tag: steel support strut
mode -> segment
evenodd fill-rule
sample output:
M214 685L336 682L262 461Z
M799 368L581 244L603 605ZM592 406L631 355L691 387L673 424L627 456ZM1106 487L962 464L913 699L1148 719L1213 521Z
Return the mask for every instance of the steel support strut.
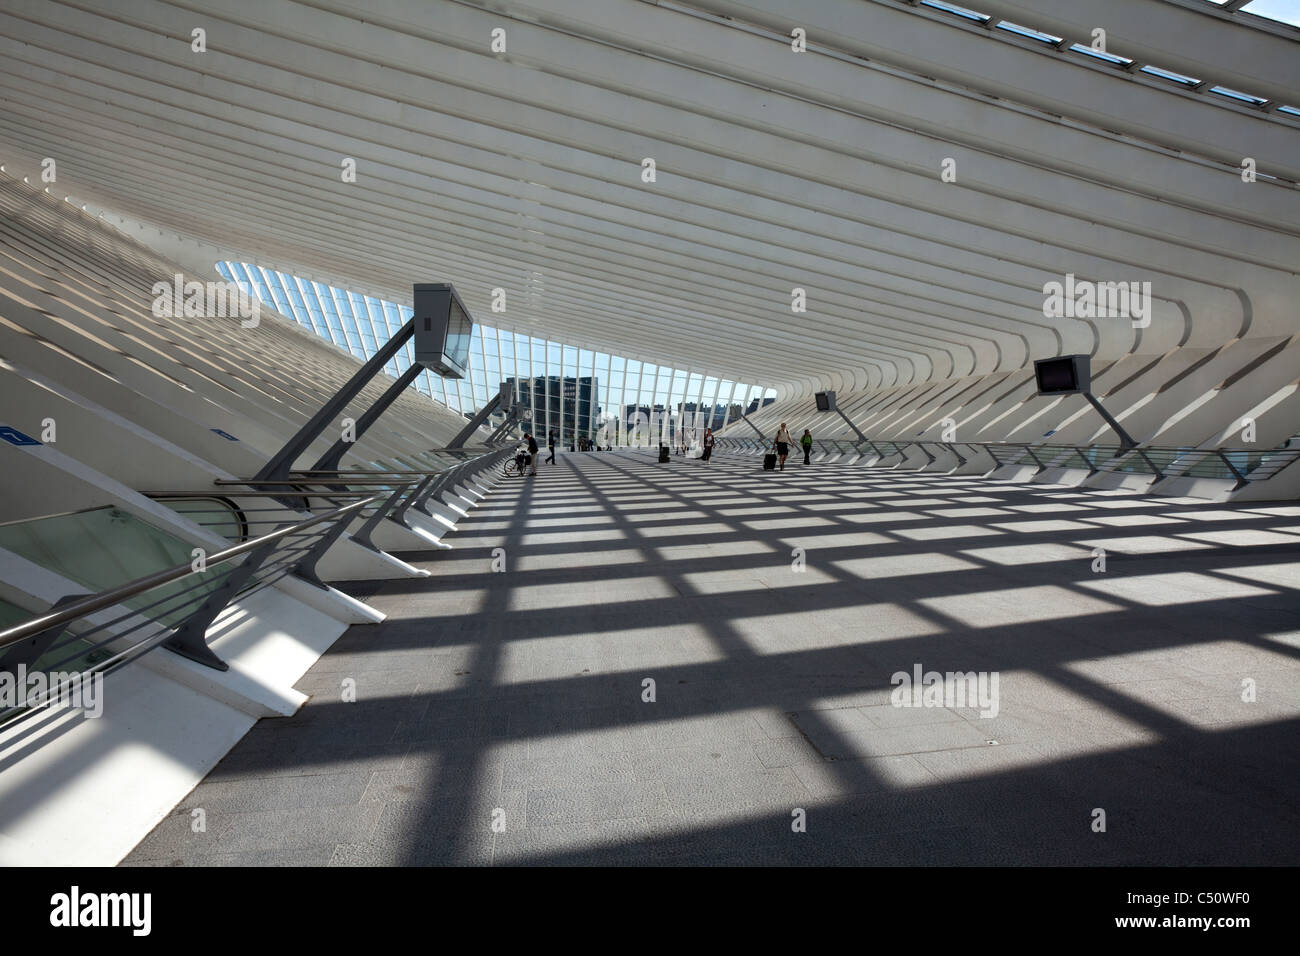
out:
M262 481L284 481L288 479L293 464L325 430L348 405L414 335L414 319L411 319L380 348L321 408L266 464L249 483L254 488Z

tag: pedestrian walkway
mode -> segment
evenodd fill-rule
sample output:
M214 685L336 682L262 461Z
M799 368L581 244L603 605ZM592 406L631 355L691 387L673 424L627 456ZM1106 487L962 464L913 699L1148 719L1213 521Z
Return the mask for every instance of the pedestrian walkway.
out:
M1238 507L947 476L790 463L784 473L762 473L759 461L717 458L710 464L634 451L561 455L536 478L504 482L448 539L454 551L400 555L433 576L344 587L389 615L380 625L353 626L297 685L312 697L295 717L262 721L125 862L129 864L1224 864L1300 864L1300 505ZM931 671L945 677L936 702L924 682ZM923 685L902 695L900 674Z

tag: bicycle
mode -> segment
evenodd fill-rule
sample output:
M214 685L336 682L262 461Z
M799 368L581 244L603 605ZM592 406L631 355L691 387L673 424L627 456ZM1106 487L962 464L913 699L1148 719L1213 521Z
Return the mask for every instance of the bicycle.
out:
M516 458L510 458L505 461L503 467L505 477L518 477L524 474L525 470L525 466Z

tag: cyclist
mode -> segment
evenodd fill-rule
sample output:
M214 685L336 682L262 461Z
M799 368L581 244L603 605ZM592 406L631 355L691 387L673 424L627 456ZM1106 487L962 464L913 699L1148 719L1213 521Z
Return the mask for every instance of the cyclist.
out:
M525 433L524 437L527 443L529 454L529 460L531 465L530 476L536 476L537 472L537 461L539 453L539 447L537 441L531 433Z

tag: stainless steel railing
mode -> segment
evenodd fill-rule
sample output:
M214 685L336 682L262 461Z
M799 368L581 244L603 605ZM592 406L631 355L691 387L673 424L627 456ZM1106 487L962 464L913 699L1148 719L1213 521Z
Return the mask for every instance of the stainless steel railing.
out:
M71 682L118 669L161 645L197 661L224 671L228 666L206 646L206 630L235 596L272 585L282 577L310 567L346 527L352 516L377 499L371 497L283 526L252 539L98 593L66 597L48 611L0 632L0 672L36 671L52 675L42 699L15 701L0 707L0 723L51 701ZM111 615L91 622L90 617L111 609Z
M437 471L358 469L290 473L288 481L242 479L214 481L220 491L163 491L143 492L161 503L185 503L178 513L204 527L231 529L240 540L223 549L181 564L94 594L68 596L46 612L0 632L0 672L38 671L51 676L40 696L0 705L0 723L9 722L59 698L68 685L119 669L160 646L222 671L229 667L207 645L206 631L235 597L245 597L291 574L318 587L326 587L315 572L317 563L342 534L359 521L350 539L377 552L371 536L384 520L409 528L406 517L411 508L426 513L431 498L497 465L512 449L494 449ZM314 500L327 504L329 511L302 516L291 507L298 501L308 508ZM192 507L209 500L214 507ZM267 504L249 505L245 499Z
M1086 445L991 442L984 443L870 439L859 441L814 439L814 451L826 454L858 454L857 463L872 466L898 465L914 453L924 457L929 465L937 462L940 454L952 454L959 468L985 454L990 465L987 471L1006 465L1023 464L1033 466L1037 474L1051 467L1086 468L1091 475L1100 472L1122 472L1151 475L1158 481L1176 477L1231 479L1236 487L1270 478L1300 458L1300 447L1284 446L1270 449L1202 448L1144 445L1126 450L1118 445ZM717 451L740 455L758 455L769 449L772 444L748 438L718 438Z

